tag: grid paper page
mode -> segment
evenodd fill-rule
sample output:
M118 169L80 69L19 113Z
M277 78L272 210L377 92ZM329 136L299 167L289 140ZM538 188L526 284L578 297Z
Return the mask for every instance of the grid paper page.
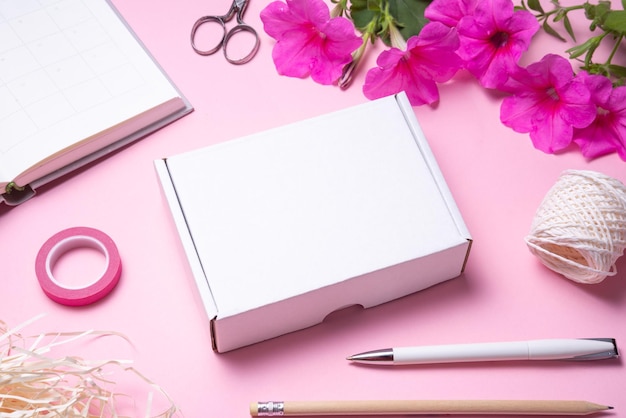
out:
M116 124L178 94L104 0L0 0L0 172L5 176L16 176L21 170L20 162L25 161L30 165L78 141Z

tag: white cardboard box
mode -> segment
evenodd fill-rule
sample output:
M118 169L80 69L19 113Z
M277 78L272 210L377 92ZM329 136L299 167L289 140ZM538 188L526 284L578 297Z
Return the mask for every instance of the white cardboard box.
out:
M322 116L157 161L155 165L211 325L214 351L224 352L318 324L330 313L356 304L367 308L398 298L460 275L469 254L471 238L405 95L399 94Z

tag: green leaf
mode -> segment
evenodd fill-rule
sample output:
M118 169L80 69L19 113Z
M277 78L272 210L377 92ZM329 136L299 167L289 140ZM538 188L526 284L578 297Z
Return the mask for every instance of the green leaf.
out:
M557 38L563 41L566 41L561 35L550 26L547 20L543 22L542 27L544 31L548 34Z
M414 35L418 34L428 21L424 16L424 12L426 8L432 0L352 0L350 6L350 15L356 27L362 32L367 31L380 37L388 46L390 42L389 35L389 26L392 22L399 30L405 40Z
M374 19L378 19L380 13L376 13L368 7L371 0L352 0L350 6L350 14L356 28L360 30L360 31L364 31L368 26Z
M393 16L404 39L407 40L412 36L417 35L426 24L428 21L424 16L424 12L426 8L431 2L431 0L388 0L389 6L389 13Z
M528 7L532 10L536 11L543 15L545 13L541 5L539 0L528 0Z
M598 37L594 37L589 39L584 43L580 45L575 46L565 51L570 55L570 59L577 58L589 52L593 53L600 43L600 39Z
M607 13L604 20L603 27L605 29L619 34L626 35L626 11L612 11Z
M597 5L592 5L587 2L584 5L585 15L587 19L592 21L590 26L592 31L598 26L602 26L608 14L611 13L611 2L604 0L600 0Z
M611 2L604 0L600 0L596 6L594 11L593 22L598 26L602 26L607 17L611 11Z
M585 13L585 17L590 20L593 20L595 15L595 6L587 2L586 1L583 5L583 6Z
M381 0L368 0L367 2L367 6L368 10L372 11L376 13L381 13L382 11L382 5L380 1Z
M626 78L626 67L612 64L607 67L612 75L622 78Z
M567 17L567 11L564 9L559 9L556 13L553 19L553 22L558 22L563 19Z
M569 17L566 15L565 14L563 21L564 26L567 32L570 36L575 43L576 41L575 35L573 31L573 30Z
M607 65L605 64L593 64L581 68L590 74L601 75L611 79L614 87L623 86L626 82L626 67L612 64Z

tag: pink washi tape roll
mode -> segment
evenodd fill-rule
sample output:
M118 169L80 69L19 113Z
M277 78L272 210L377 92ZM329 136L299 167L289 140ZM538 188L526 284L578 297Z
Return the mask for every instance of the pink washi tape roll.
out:
M98 301L112 291L119 281L121 274L121 259L114 241L106 234L96 229L85 227L75 227L61 231L54 235L45 242L37 255L35 265L36 275L45 294L53 300L61 304L72 306L82 306ZM52 271L55 264L62 255L72 249L86 247L101 251L105 257L105 268L100 277L82 287L66 286L54 278Z

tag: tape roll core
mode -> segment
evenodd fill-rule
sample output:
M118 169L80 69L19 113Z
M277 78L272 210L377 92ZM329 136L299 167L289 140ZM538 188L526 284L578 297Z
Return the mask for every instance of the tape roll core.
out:
M36 274L41 287L45 294L51 299L58 303L70 306L81 306L96 302L112 291L119 281L121 274L121 259L115 243L108 235L96 229L85 227L75 227L61 231L54 235L45 242L37 255L35 266ZM70 286L60 283L53 275L53 267L62 255L73 249L88 247L99 251L105 256L105 266L101 275L91 282L83 286Z

